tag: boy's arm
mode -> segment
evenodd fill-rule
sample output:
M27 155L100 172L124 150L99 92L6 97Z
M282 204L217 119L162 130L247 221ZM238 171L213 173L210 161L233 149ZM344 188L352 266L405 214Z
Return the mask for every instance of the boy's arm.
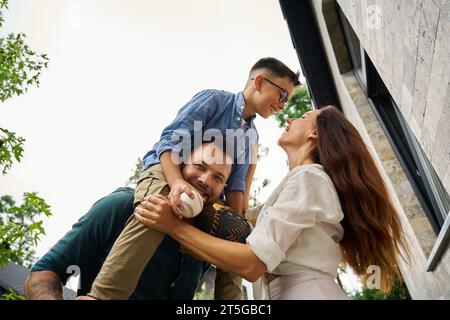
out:
M243 202L243 213L248 208L249 204L251 188L253 178L256 168L256 163L252 164L250 164L246 178L246 184Z
M244 195L242 191L231 191L227 193L226 194L226 205L232 209L236 212L242 215L243 215L243 209Z
M227 205L237 212L243 216L246 209L248 208L251 188L253 177L256 169L257 151L257 145L254 145L253 150L251 154L252 160L248 168L245 180L245 192L237 191L231 191L226 193Z
M169 199L171 202L172 210L180 216L181 216L180 208L182 205L180 199L180 194L184 192L193 197L192 189L193 190L192 185L185 181L181 173L180 166L172 161L172 152L169 150L161 154L160 158L161 166L165 176L170 188Z
M250 152L251 161L247 172L246 179L243 208L243 215L249 204L251 190L251 186L253 181L254 174L256 170L256 166L258 154L258 144L254 144L252 147L251 154Z

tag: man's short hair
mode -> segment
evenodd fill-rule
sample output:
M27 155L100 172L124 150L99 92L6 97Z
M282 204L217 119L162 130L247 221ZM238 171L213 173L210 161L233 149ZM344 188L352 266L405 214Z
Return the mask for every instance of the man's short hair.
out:
M274 75L281 78L288 77L291 82L296 86L300 85L299 77L300 71L294 72L282 62L275 58L271 57L266 57L258 60L253 66L250 71L250 75L252 75L254 71L261 69L266 69Z

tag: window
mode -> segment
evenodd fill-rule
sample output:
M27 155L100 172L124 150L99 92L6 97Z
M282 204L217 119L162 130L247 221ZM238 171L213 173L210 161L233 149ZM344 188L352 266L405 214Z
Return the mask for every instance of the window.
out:
M450 209L450 198L431 164L408 125L402 114L390 95L390 94L373 65L368 57L366 57L368 90L368 96L372 101L375 112L381 121L383 127L401 163L432 226L437 235L440 231L446 218Z

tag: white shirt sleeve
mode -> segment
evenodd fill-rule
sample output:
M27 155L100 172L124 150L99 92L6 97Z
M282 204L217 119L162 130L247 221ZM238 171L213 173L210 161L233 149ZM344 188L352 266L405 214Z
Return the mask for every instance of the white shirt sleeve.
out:
M289 248L296 240L304 229L313 227L316 223L326 221L332 223L339 222L342 218L342 213L337 195L331 180L325 173L303 168L294 172L287 180L275 203L271 206L267 206L261 212L255 228L247 238L247 242L256 256L266 264L268 272L273 271L280 263L284 259L286 252Z

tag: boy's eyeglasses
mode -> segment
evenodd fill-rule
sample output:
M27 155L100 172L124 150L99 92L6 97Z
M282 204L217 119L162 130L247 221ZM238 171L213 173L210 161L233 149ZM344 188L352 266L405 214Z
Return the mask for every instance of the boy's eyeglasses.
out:
M288 91L282 87L276 84L270 80L265 77L262 78L274 86L280 89L281 90L280 95L279 102L286 106L288 102ZM253 80L256 78L252 78L249 80Z

